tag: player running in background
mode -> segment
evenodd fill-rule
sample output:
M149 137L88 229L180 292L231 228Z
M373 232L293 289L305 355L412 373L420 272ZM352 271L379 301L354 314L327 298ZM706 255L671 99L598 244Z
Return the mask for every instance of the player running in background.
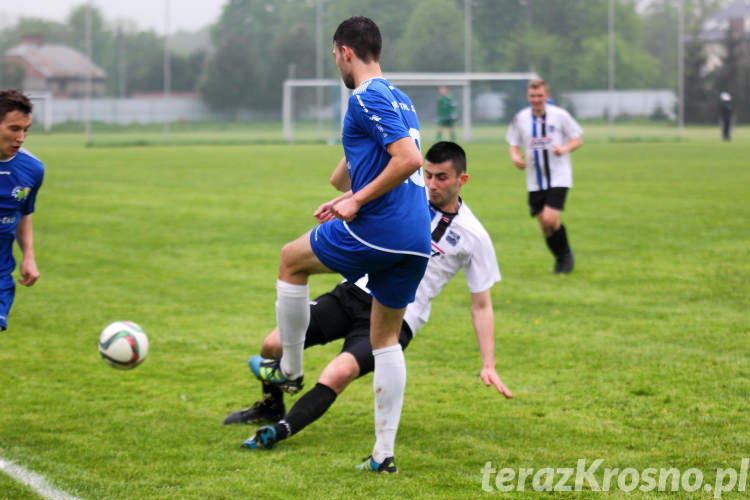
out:
M496 373L494 351L494 316L490 292L494 283L501 279L493 245L488 233L460 197L460 189L468 180L465 153L459 145L451 142L440 142L431 147L427 153L424 167L432 217L432 256L416 294L416 300L407 306L399 341L404 349L416 332L428 321L432 301L459 270L463 268L472 301L471 316L479 348L482 365L480 376L485 385L494 387L508 399L513 395ZM344 338L343 350L326 367L320 375L316 386L299 399L285 416L282 391L277 387L263 382L263 397L250 408L232 413L225 419L224 424L272 422L272 426L262 427L242 445L249 448L271 448L277 442L297 433L324 414L343 390L355 379L372 371L374 362L369 337L371 295L355 283L345 282L310 303L310 322L305 341L305 348ZM265 338L261 353L265 358L279 358L283 352L276 329ZM347 169L338 167L331 179L334 186L343 191L350 189ZM395 463L392 468L385 468L382 472L396 472Z
M530 80L527 89L527 97L531 106L520 111L515 116L507 131L506 139L509 144L510 159L520 169L526 169L526 179L530 214L537 217L549 248L555 257L554 273L570 273L574 266L573 252L569 244L565 227L560 220L560 212L563 210L568 189L572 187L572 170L570 153L582 145L582 129L573 117L564 109L548 103L549 91L547 84L542 78ZM526 159L520 150L523 145Z
M42 183L44 172L43 164L28 151L22 147L32 122L32 105L29 99L18 90L0 90L0 330L6 330L8 315L14 300L15 284L11 275L17 265L13 255L13 243L16 239L23 255L20 270L21 278L17 281L24 286L32 286L40 276L35 259L33 243L32 216L38 191Z
M421 153L419 149L419 120L409 97L383 78L379 63L382 41L379 29L370 18L353 17L341 22L333 37L333 53L343 81L352 91L343 125L342 138L345 154L339 166L347 165L352 190L317 208L314 215L322 224L282 248L277 290L276 310L279 340L283 350L280 360L259 358L252 360L252 369L266 382L277 385L288 392L298 392L303 386L303 351L310 318L308 278L311 274L337 272L352 282L367 274L373 295L370 330L374 360L375 428L376 440L371 456L362 466L376 470L393 467L395 438L402 407L406 376L405 362L399 338L405 306L412 301L430 256L430 216L425 195Z

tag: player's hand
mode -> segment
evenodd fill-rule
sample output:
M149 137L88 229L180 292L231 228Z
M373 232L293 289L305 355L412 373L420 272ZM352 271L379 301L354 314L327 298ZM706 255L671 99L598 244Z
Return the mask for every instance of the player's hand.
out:
M500 394L501 393L507 400L513 397L512 392L505 386L495 370L493 369L482 369L480 375L483 381L486 386L494 385Z
M345 221L349 222L355 218L361 206L361 205L353 196L342 200L333 205L332 211L336 217Z
M525 169L526 167L526 162L523 156L515 156L511 158L516 167L520 169Z
M333 202L327 202L320 205L313 215L319 223L323 223L332 220L336 217L332 210Z
M562 156L568 153L567 149L563 146L556 146L553 151L556 156Z
M35 260L32 258L28 259L23 259L20 269L21 277L18 281L21 285L27 286L31 286L39 279L40 275Z

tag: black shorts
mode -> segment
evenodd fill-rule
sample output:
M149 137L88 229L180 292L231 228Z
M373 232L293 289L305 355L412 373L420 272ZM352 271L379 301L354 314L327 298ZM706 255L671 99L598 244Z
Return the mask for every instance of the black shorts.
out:
M372 301L371 296L354 284L349 282L343 282L333 290L318 297L310 305L310 321L305 340L305 348L315 345L322 345L337 339L345 339L341 352L348 352L356 359L360 370L359 377L374 370L374 360L370 338L370 321ZM403 321L399 339L403 350L407 347L413 335L407 324Z
M547 190L535 191L528 192L528 204L531 216L534 217L538 215L543 209L545 205L558 210L563 211L568 189L567 187L552 187Z

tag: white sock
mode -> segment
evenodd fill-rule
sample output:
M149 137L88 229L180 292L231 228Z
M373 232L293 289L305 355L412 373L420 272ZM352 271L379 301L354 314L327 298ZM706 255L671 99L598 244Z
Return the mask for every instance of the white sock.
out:
M303 354L305 338L310 319L309 290L308 285L296 285L277 280L276 316L280 339L283 350L281 361L281 371L288 379L295 379L303 374Z
M373 382L373 386L375 397L374 411L376 440L372 455L375 462L382 463L385 458L394 456L395 439L398 428L402 407L406 382L406 369L403 351L400 344L373 350L375 364Z

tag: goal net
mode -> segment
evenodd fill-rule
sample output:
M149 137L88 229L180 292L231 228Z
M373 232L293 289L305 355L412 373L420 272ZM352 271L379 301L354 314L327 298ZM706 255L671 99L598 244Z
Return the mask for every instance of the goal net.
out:
M526 105L526 82L538 76L534 73L386 73L384 77L409 95L419 113L423 137L430 137L437 132L437 102L440 87L446 87L456 106L455 137L465 142L473 140L489 140L507 125L508 118ZM283 83L282 117L284 139L290 143L301 142L324 141L330 144L340 141L341 124L345 115L349 92L339 79L288 79ZM477 131L477 125L488 125L487 138ZM451 138L446 132L444 139Z

